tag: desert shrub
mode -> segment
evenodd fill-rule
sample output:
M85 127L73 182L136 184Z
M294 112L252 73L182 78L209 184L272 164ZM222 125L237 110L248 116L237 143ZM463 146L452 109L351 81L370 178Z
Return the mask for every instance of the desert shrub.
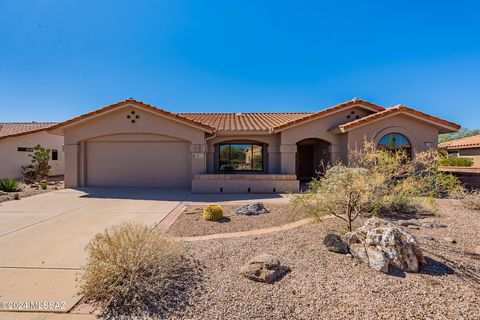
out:
M42 183L41 182L40 187L42 190L46 190L48 188L48 184L46 183Z
M17 180L10 178L0 179L0 191L7 192L17 192L21 191L20 185L19 184Z
M476 190L476 191L467 192L463 195L462 202L465 208L473 210L480 210L480 190Z
M473 158L461 157L446 157L439 160L439 165L442 166L456 166L471 167L473 164Z
M437 208L437 204L433 197L415 197L399 193L401 194L394 194L388 195L380 199L375 208L370 212L377 215L400 216L422 214L431 214L435 212Z
M43 147L40 145L36 145L34 148L34 154L28 155L32 158L30 166L22 166L23 171L26 178L36 181L39 180L44 179L50 174L51 170L51 166L49 165L50 157L51 150Z
M387 191L387 195L396 195L400 192L402 196L425 196L442 197L453 196L462 192L462 187L460 181L455 176L439 171L439 161L444 158L437 150L432 149L416 153L412 160L406 152L401 150L393 152L376 148L375 144L369 141L364 141L364 148L352 150L350 161L352 166L367 168L372 173L383 177L385 187Z
M216 221L221 219L224 217L223 213L223 209L221 206L217 205L209 205L205 207L203 211L203 219L207 221Z
M346 221L348 230L352 231L352 223L358 216L362 212L370 210L378 201L383 192L383 178L372 173L368 170L364 168L350 168L339 164L332 167L328 168L324 176L311 182L309 189L305 193L297 195L292 198L292 203L297 209L305 210L311 214L315 220L321 220L322 216L329 214Z
M191 293L195 286L198 269L188 257L186 250L180 243L167 238L158 231L147 226L129 223L113 227L96 235L86 248L88 255L87 263L79 281L79 294L83 296L86 302L91 304L98 309L100 317L108 319L126 318L164 318L167 313L185 303L187 294Z
M14 193L14 198L12 199L16 200L20 200L20 196L17 192L15 195Z

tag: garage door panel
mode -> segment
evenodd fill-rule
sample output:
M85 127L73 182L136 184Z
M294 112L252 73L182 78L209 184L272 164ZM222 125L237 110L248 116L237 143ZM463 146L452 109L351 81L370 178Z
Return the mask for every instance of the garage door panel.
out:
M96 142L87 142L87 185L93 187L186 187L190 185L188 165L188 144L183 142L142 142L138 141L132 142Z

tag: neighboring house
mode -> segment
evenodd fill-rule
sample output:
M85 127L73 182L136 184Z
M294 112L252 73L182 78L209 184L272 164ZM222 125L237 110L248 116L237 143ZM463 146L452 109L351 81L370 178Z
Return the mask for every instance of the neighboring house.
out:
M56 123L32 122L26 123L0 123L0 178L21 178L22 174L21 165L25 166L31 164L31 157L28 155L33 154L33 147L39 144L44 147L52 149L51 159L50 163L52 167L52 175L60 175L64 173L64 157L62 149L63 143L63 137L56 135L49 134L46 130Z
M473 167L480 168L480 134L475 136L458 139L439 144L439 148L442 149L447 150L449 155L454 156L474 158L474 163Z
M391 149L405 148L413 156L415 152L437 147L438 133L456 132L461 126L401 105L385 108L360 99L354 99L317 112L253 113L172 113L130 98L58 124L50 128L48 132L65 136L66 177L66 187L189 187L194 192L278 192L299 189L299 180L313 178L325 163L347 162L351 149L362 147L366 138L383 147Z

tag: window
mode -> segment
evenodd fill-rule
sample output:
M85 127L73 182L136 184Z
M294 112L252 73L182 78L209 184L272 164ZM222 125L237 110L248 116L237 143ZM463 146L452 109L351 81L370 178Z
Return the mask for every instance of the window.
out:
M52 152L52 160L58 160L58 150L53 149Z
M17 151L18 150L20 152L33 152L33 148L25 147L18 147Z
M404 150L405 150L410 157L411 155L411 145L409 141L406 137L401 134L397 133L390 133L381 138L378 144L379 148L393 151Z
M259 144L243 144L237 143L235 144L221 144L219 147L219 172L263 172L263 146Z

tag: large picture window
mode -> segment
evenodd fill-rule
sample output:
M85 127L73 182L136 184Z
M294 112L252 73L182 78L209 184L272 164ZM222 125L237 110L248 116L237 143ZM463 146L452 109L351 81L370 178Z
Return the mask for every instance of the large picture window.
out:
M259 144L248 144L234 143L232 144L221 144L219 147L219 152L220 156L219 161L219 172L263 172L263 146Z

